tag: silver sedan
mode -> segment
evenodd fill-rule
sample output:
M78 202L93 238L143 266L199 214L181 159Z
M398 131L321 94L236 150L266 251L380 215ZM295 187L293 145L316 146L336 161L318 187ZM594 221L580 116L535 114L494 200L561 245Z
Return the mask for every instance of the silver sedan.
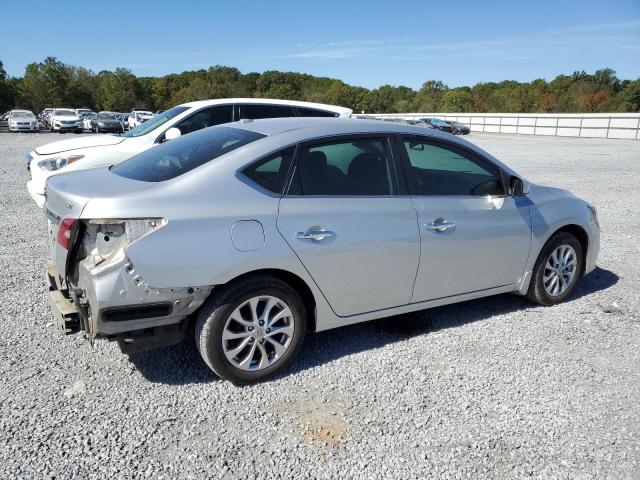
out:
M258 381L283 368L301 346L306 333L506 292L517 293L546 306L567 300L580 277L594 269L599 249L599 228L595 208L562 189L533 185L485 151L453 135L409 125L353 119L283 118L240 122L205 129L145 151L116 166L49 177L45 212L49 219L52 259L48 269L52 309L66 334L83 330L89 339L115 339L125 353L176 343L195 330L197 346L206 363L219 375L239 385Z

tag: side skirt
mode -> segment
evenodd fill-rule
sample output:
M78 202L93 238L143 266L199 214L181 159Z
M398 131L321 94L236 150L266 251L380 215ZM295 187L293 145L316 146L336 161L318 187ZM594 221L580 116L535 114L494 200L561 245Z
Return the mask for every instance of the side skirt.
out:
M513 292L518 289L521 285L512 284L448 297L446 297L422 302L414 303L398 307L360 314L349 317L335 317L328 321L318 318L316 331L321 331L381 318L402 314L423 310L436 307L499 294Z

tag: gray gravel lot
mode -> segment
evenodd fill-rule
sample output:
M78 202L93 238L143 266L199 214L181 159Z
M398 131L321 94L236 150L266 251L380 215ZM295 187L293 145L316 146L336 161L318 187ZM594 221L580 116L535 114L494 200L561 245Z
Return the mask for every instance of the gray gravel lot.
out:
M640 142L629 141L473 134L466 138L487 149L534 182L569 188L598 207L603 233L599 268L583 280L570 302L551 308L536 306L517 296L504 295L308 336L303 352L281 377L261 385L239 388L217 379L198 358L189 343L129 357L120 354L116 344L100 342L93 348L78 335L62 338L52 324L45 290L46 240L45 221L26 193L25 154L37 145L62 138L56 134L1 134L0 139L0 254L2 273L0 280L0 478L291 478L295 477L340 478L640 478Z

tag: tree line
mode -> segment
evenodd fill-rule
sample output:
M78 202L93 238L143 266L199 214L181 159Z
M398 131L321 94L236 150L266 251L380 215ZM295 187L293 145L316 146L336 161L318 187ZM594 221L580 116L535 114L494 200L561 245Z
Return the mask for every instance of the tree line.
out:
M104 70L96 73L86 68L66 64L53 57L47 57L42 62L28 64L22 77L9 77L0 62L0 113L15 107L29 109L37 113L46 107L86 107L94 109L125 112L137 107L143 107L153 111L189 101L229 97L261 97L309 101L346 106L357 112L378 113L429 112L574 112L578 113L599 112L640 112L640 79L620 80L613 69L604 68L591 74L578 70L570 75L559 75L552 80L538 79L528 83L507 80L500 82L484 82L469 86L450 88L441 81L427 80L418 91L408 87L386 85L373 89L349 85L336 79L292 72L268 71L261 73L242 73L234 67L219 66L156 77L138 77L126 68L117 68L113 71Z

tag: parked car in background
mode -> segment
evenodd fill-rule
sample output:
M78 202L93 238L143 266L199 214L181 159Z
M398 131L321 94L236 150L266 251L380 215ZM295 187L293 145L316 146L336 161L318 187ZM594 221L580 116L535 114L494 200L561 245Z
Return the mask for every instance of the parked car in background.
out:
M39 130L38 122L36 116L30 110L15 109L10 111L7 118L9 131L14 132L38 132Z
M49 129L50 129L50 117L51 113L55 110L52 108L44 108L41 113L40 111L39 118L40 122L44 128Z
M455 134L465 135L470 133L470 129L468 126L456 121L452 121L448 120L446 121L452 128L452 133Z
M50 130L53 132L72 132L81 133L83 130L83 124L81 120L77 115L73 109L57 108L52 111L49 118Z
M426 122L423 120L417 119L419 120L408 120L408 124L417 126L423 128L434 129L434 128L431 124Z
M134 155L164 142L203 128L242 119L251 119L275 117L298 117L321 116L329 117L350 116L352 111L346 108L313 103L271 99L246 99L239 98L198 101L179 105L168 110L120 136L88 136L55 142L38 147L27 155L31 177L27 185L30 195L41 208L44 203L45 180L50 176L62 172L116 164Z
M154 113L157 115L162 113L166 110L158 110Z
M599 246L599 228L595 208L562 189L533 185L483 150L458 137L418 127L380 121L281 118L238 123L207 128L146 151L118 165L55 176L48 179L46 210L49 220L51 262L48 269L50 305L64 332L84 331L88 339L115 339L125 354L178 342L191 330L205 363L221 377L240 385L259 381L281 370L301 347L306 330L319 331L364 321L507 292L521 294L542 305L555 305L567 299L582 276L595 269Z
M87 114L84 114L80 116L81 119L83 123L83 126L84 130L92 130L93 120L95 120L97 114L95 113L91 113Z
M5 121L7 121L10 113L10 111L7 111L0 116L0 120Z
M109 132L114 133L121 133L124 131L120 120L116 118L114 112L103 111L98 113L96 117L92 120L91 124L91 128L92 132L99 133Z
M451 125L443 120L436 118L424 118L419 120L421 120L428 124L435 129L446 132L451 133L454 131Z
M132 129L152 118L155 115L149 111L132 111L128 118L128 129Z
M117 112L113 115L120 121L123 131L129 130L128 129L128 119L129 113L123 113Z
M96 113L92 110L87 108L82 108L78 109L75 109L75 113L80 117L81 117L86 114L92 114Z

